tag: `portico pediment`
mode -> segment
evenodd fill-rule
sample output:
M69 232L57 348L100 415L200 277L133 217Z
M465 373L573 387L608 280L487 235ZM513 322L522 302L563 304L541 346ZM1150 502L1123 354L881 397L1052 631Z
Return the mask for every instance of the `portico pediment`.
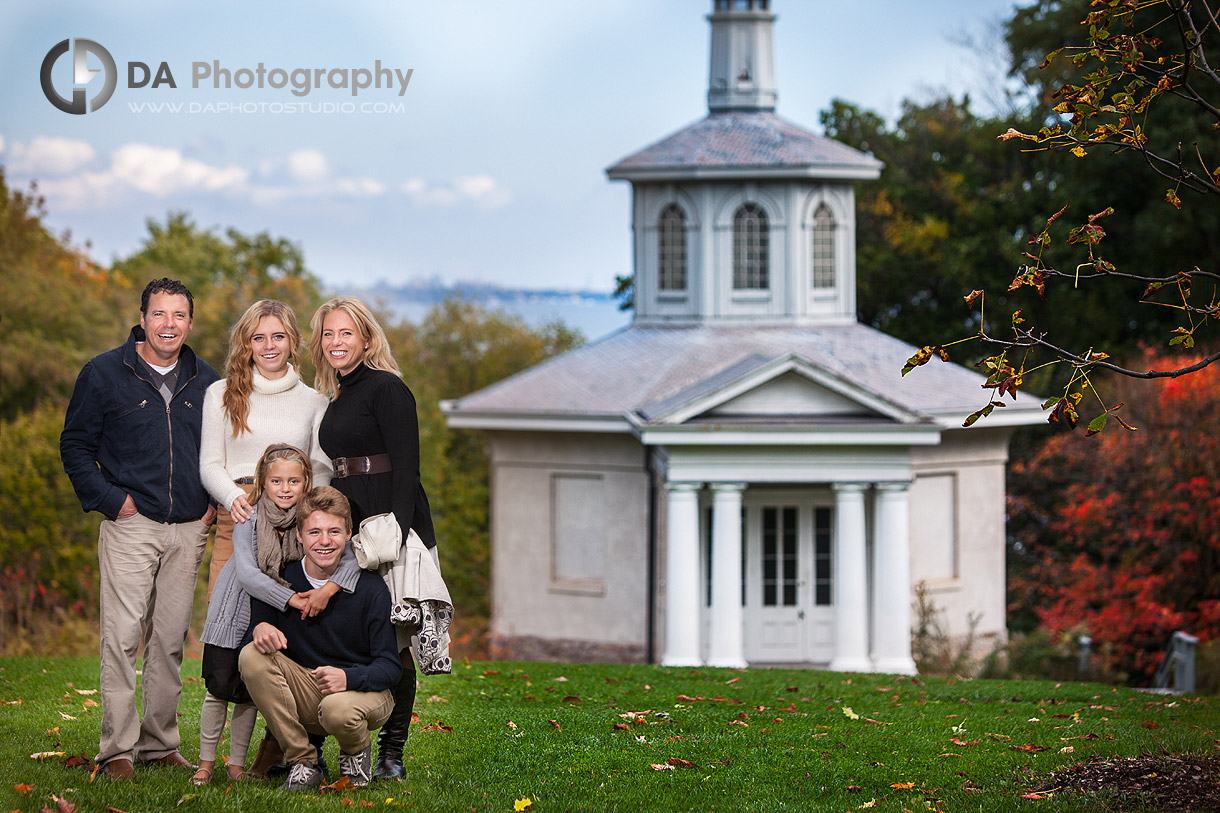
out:
M753 420L772 422L786 419L793 422L826 421L909 424L927 422L926 418L852 382L817 366L797 354L788 354L768 359L760 355L753 355L664 399L640 408L640 415L649 423L656 425L674 425L705 421L732 422Z

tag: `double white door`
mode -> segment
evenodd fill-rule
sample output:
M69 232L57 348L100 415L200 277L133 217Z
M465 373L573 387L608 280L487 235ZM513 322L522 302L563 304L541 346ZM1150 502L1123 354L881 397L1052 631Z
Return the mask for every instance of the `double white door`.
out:
M749 664L829 663L834 655L833 535L833 503L829 493L823 500L808 492L757 491L750 489L743 495L742 518L743 527L742 598L744 617L744 655ZM705 532L705 563L710 563L708 543L710 532ZM705 583L711 572L705 567ZM704 522L705 529L710 529L712 523Z

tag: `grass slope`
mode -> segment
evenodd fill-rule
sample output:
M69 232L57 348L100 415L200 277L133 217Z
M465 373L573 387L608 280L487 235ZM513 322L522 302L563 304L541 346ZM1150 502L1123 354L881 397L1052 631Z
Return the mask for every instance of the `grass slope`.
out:
M423 679L416 707L421 719L411 729L405 782L288 797L269 783L216 781L202 789L189 785L185 771L141 768L136 782L90 781L92 765L69 766L70 756L95 756L100 723L97 659L0 658L0 810L55 810L58 796L82 811L139 811L340 810L352 806L397 807L425 811L689 810L694 811L1011 810L1080 811L1142 806L1140 799L1111 791L1087 795L1065 791L1036 793L1050 772L1093 759L1156 753L1215 754L1220 723L1215 698L1174 698L1095 684L979 681L773 669L733 670L543 663L458 663L453 675ZM193 761L198 753L198 716L203 694L198 661L188 660L181 712L183 753ZM337 748L330 738L326 753L336 779ZM41 752L62 752L63 756L30 757Z

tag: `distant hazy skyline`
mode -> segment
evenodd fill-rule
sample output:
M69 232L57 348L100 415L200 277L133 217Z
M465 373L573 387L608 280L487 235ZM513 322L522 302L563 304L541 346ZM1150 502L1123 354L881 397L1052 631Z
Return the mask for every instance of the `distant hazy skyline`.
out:
M302 245L308 267L332 288L418 277L492 281L511 286L609 290L615 275L631 272L629 186L605 179L604 167L706 115L709 0L616 0L612 2L453 0L442 2L215 2L187 6L150 0L116 3L10 0L0 7L0 158L12 187L38 180L55 230L71 229L74 243L90 242L93 257L104 264L138 249L148 217L162 221L170 210L188 210L199 226L270 232ZM893 118L903 99L968 91L983 104L1002 78L998 63L955 43L968 37L985 42L1012 13L1013 0L927 0L920 2L773 0L779 115L819 132L818 115L836 96ZM38 72L48 49L65 38L90 38L111 52L119 75L113 98L100 110L77 116L57 111L42 94ZM264 89L213 88L215 68L239 81L256 77L261 63ZM70 53L55 63L56 88L72 85ZM150 87L161 62L166 62L177 86ZM388 87L352 90L362 70ZM148 64L134 70L139 89L128 88L128 63ZM193 63L209 68L193 89ZM93 96L101 79L84 86Z

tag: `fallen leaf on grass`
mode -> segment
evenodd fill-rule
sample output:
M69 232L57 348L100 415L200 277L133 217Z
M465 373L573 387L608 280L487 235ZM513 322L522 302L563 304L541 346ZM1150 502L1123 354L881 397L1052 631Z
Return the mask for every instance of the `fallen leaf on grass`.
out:
M75 804L65 799L52 794L51 798L55 803L55 807L54 811L47 807L43 807L40 812L46 811L46 813L74 813L77 809Z
M426 725L420 730L425 732L430 731L451 732L454 727L445 725L439 721Z
M426 702L431 703L444 703L448 702L447 699L437 695L433 695L428 698Z
M735 683L739 681L741 677L736 677L731 679L726 682L726 685L730 685Z
M34 786L26 784L17 784L13 786L18 793L25 794L29 792L29 791L33 790Z
M482 674L485 676L491 676L498 675L501 673L497 670L492 670L484 670Z
M510 720L507 722L507 726L512 730L517 730L518 728L514 721Z
M740 720L735 719L729 721L729 725L736 725L746 727L750 726L747 722Z
M520 813L520 811L524 811L532 806L532 799L526 796L525 798L514 800L514 810Z
M857 793L862 791L862 786L850 785L844 788L845 791L851 793Z
M107 807L106 809L107 813L127 813L120 809L113 807Z
M1059 750L1059 753L1074 753L1074 746L1065 746Z
M706 698L702 696L697 696L693 697L683 694L681 694L676 697L676 701L681 702L691 702L702 701L706 699Z
M854 712L851 707L843 706L842 710L845 716L846 716L850 719L855 720L859 719L859 715Z
M356 801L344 796L341 801L346 805L364 806L371 807L375 806L374 802L363 800Z
M1010 750L1014 750L1030 752L1040 752L1048 750L1046 747L1030 744L1026 744L1022 745L1016 745L1010 746Z
M83 695L94 695L98 694L99 690L95 689L88 689L84 690L80 689L73 690L78 694Z
M14 700L8 700L0 701L0 705L19 705L24 703L24 699L16 699Z
M612 726L615 730L619 730L630 731L631 729L629 725L625 723L616 723Z
M553 682L567 682L570 680L564 676L560 676L553 679Z
M100 704L95 701L87 698L82 705L87 708L92 707L100 707Z
M410 724L417 724L422 721L422 717L420 713L413 711L411 717Z
M667 764L676 768L698 768L699 766L689 761L674 757L672 757L667 760Z
M30 759L41 760L53 757L62 757L67 755L61 751L49 751L47 752L39 752L30 755Z
M875 807L876 803L876 799L874 798L869 801L859 806L857 809L867 809Z
M670 770L675 770L675 767L673 765L657 763L649 763L652 768L657 771Z
M565 697L560 701L563 703L574 703L579 704L583 702L579 695L570 695Z
M328 790L341 791L348 789L351 784L350 777L344 775L339 777L336 781L330 784L322 784L320 789L323 794Z
M67 720L76 720L76 717L65 713L61 711L58 712L62 719Z
M562 729L556 720L550 719L552 720L548 720L549 724L553 726L557 730L562 731Z
M895 783L891 784L891 787L897 789L911 789L915 787L913 782L908 783Z
M1153 721L1146 721L1141 724L1143 728L1150 729L1157 729L1161 727L1160 724Z
M201 795L196 793L194 794L187 794L178 799L175 806L180 806L187 802L197 798Z
M862 718L867 722L872 724L883 725L892 725L892 723L884 722L880 721L870 718Z

